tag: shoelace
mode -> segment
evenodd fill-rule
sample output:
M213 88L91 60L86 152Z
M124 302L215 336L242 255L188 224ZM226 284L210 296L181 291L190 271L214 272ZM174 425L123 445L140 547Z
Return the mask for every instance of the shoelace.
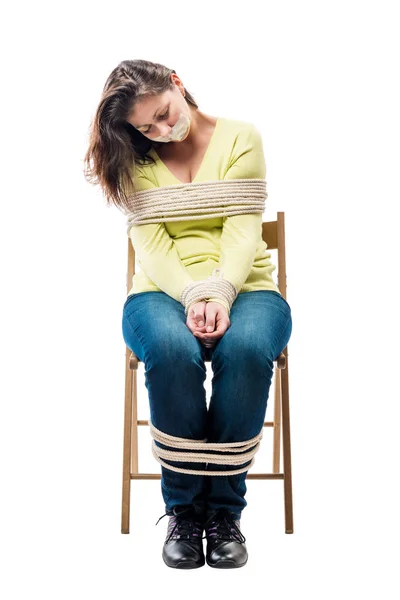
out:
M193 537L201 538L203 529L200 522L194 518L192 507L188 507L183 509L176 509L176 506L172 511L168 511L158 519L156 526L160 520L166 516L171 516L168 526L167 535L165 542L166 544L172 537L175 539L185 539L189 540Z
M201 539L208 538L213 538L230 541L231 540L241 543L245 543L246 539L238 527L239 520L235 520L232 514L228 510L220 509L217 513L210 516L204 523L204 528L207 534Z

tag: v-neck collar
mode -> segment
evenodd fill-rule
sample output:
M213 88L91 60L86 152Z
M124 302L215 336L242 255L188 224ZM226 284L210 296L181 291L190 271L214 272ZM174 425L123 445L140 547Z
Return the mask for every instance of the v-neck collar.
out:
M200 166L195 176L191 182L183 182L176 177L170 170L162 160L157 153L154 148L151 148L151 152L154 154L156 159L168 174L180 184L185 185L189 185L195 182L204 167L205 162L209 154L211 148L215 140L217 131L219 128L220 123L222 119L221 117L218 117L215 125L214 130L207 147L202 159Z

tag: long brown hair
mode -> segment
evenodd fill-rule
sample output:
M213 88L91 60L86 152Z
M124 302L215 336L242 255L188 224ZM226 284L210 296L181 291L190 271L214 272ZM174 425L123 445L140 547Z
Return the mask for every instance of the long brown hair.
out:
M158 63L138 59L121 61L111 73L105 83L100 101L89 129L89 146L84 159L84 175L86 180L93 185L100 185L105 196L108 205L113 204L125 212L128 208L127 196L135 192L133 173L136 163L139 165L156 163L148 153L152 147L158 148L163 142L154 142L145 136L127 121L136 103L149 96L161 94L175 86L170 75L176 71ZM185 87L185 101L195 107L199 107L192 96Z

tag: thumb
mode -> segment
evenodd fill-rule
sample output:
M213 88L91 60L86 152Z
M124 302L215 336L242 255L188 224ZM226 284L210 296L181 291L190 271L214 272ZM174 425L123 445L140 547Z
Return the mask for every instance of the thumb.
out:
M215 312L210 311L207 313L206 324L206 331L210 332L214 331L215 327Z

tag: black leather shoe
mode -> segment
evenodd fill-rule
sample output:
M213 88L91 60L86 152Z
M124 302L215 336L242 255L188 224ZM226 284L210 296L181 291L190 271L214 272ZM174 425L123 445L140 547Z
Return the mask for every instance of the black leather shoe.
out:
M205 564L205 559L203 547L202 536L203 530L201 521L191 505L187 506L175 506L172 511L168 511L157 521L156 526L162 517L170 516L166 539L164 543L162 554L163 559L166 565L173 568L188 569L198 568Z
M204 527L206 535L204 536L207 540L206 561L209 566L217 568L236 568L244 566L247 562L248 558L247 550L245 544L246 540L240 530L240 520L232 512L225 508L220 508L212 514L208 516L204 523Z

